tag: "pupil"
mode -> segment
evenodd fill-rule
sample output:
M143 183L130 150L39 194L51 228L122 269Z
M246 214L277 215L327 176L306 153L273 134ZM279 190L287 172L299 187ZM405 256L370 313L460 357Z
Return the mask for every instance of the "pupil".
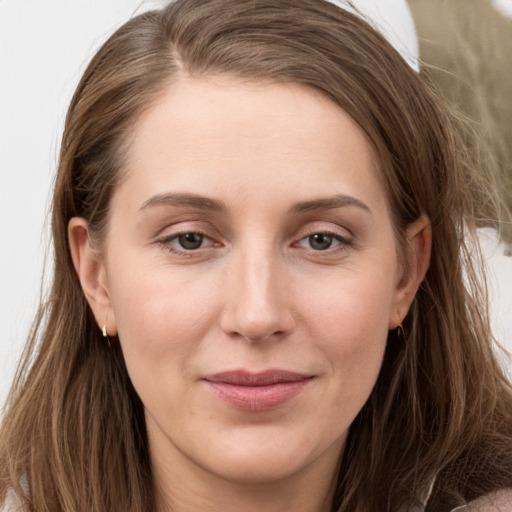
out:
M201 246L203 239L203 235L196 233L185 233L187 234L180 235L178 240L180 244L183 248L191 250L199 248Z
M319 250L323 250L327 249L331 246L332 242L332 236L326 234L319 233L309 236L310 245L314 249Z

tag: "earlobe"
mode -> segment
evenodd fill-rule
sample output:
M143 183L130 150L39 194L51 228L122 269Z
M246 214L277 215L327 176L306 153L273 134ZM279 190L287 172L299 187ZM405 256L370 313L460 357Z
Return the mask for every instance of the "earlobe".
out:
M116 327L114 314L112 310L105 265L98 251L92 246L89 235L89 226L85 219L78 217L73 217L68 224L68 237L73 263L83 291L86 298L92 310L100 330L105 326L110 335L114 335L116 331Z
M406 231L407 235L407 265L401 278L396 290L396 305L395 312L392 312L389 328L393 329L400 325L407 313L420 285L424 279L430 264L430 260L432 244L432 233L430 221L426 215L421 215L416 221L409 225Z

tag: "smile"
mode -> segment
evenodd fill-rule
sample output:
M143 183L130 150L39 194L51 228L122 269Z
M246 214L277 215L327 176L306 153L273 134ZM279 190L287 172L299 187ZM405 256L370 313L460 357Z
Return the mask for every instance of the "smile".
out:
M255 374L241 370L214 374L204 379L215 396L230 406L244 411L255 412L261 412L275 409L286 404L303 391L313 376L280 370L271 370Z

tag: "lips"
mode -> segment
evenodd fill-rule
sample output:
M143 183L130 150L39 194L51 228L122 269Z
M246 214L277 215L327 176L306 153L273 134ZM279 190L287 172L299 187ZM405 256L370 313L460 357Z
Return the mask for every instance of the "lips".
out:
M281 370L269 370L258 373L254 373L242 370L237 370L214 374L204 378L209 388L217 398L234 408L251 412L259 412L271 410L283 406L303 391L306 386L310 383L313 377L309 375Z

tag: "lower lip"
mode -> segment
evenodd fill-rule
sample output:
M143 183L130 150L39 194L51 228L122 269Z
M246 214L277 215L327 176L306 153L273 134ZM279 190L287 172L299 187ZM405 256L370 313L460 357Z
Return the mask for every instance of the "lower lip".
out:
M275 409L286 404L303 391L311 379L304 379L297 381L282 382L268 385L258 386L246 386L217 382L206 381L210 388L218 398L233 407L242 410L252 412L260 412Z

